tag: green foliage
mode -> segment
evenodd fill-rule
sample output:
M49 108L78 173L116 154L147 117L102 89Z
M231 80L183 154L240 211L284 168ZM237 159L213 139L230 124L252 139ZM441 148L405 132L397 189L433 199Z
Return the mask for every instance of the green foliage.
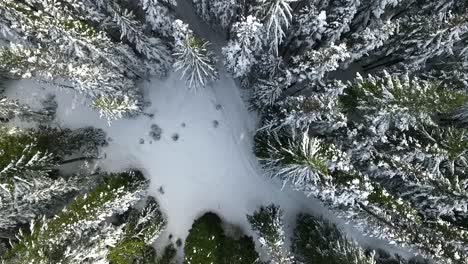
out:
M107 211L114 208L105 208L111 203L128 194L138 190L147 183L141 173L133 172L128 173L112 174L103 177L101 183L94 188L91 192L77 197L61 212L51 219L46 220L32 225L29 233L23 235L18 243L13 245L11 249L4 255L4 263L39 263L42 261L53 261L62 254L65 249L63 242L69 236L74 234L80 226L86 223L89 225L94 222L101 223L103 217L110 217Z
M207 213L194 222L185 243L184 252L186 264L195 264L218 263L220 249L222 246L222 242L224 238L224 232L221 225L221 220L215 213Z
M9 164L13 160L17 160L24 155L30 155L26 159L32 157L35 153L40 152L42 153L51 152L56 155L60 154L55 147L57 143L57 134L50 130L11 130L4 127L0 127L0 168L3 168ZM28 153L24 153L24 150L29 147ZM0 182L3 182L2 178L0 176Z
M24 159L29 159L37 153L48 153L54 156L56 162L63 160L67 155L76 154L80 152L85 152L89 154L93 152L97 152L97 147L106 145L105 134L101 130L88 127L75 130L65 129L61 129L46 127L40 127L36 129L8 129L5 127L0 127L0 169L11 163L12 160L17 160L25 155ZM0 182L3 182L1 178L0 176ZM25 153L25 149L29 150Z
M272 204L266 207L262 206L251 215L247 215L247 219L253 229L259 237L259 241L268 253L271 259L272 263L279 264L290 264L294 263L294 259L288 250L284 246L285 238L283 222L283 212L280 207Z
M194 35L192 31L189 29L187 24L185 24L180 20L176 20L174 24L175 52L174 51L175 60L174 67L176 71L181 71L182 75L186 80L188 87L195 89L201 88L208 84L209 82L217 79L218 72L215 66L215 57L213 53L209 48L210 43Z
M227 263L250 264L255 263L258 256L251 238L244 236L238 240L232 238L225 235L222 226L222 221L215 213L207 213L194 222L187 238L184 249L185 258L184 263L188 264Z
M462 106L468 102L468 94L458 91L450 90L439 83L426 81L415 78L411 78L406 75L401 76L393 75L384 72L384 77L378 77L370 76L364 79L358 75L357 81L349 86L345 91L345 95L339 98L343 109L347 113L359 112L362 115L375 114L384 109L392 112L403 111L415 116L422 118L422 121L430 120L432 115L439 113L448 113Z
M222 256L219 263L222 264L231 264L235 263L244 264L252 264L257 263L259 257L257 252L255 250L255 244L250 236L243 236L237 240L230 237L225 237L222 246L220 250L220 255Z
M325 264L342 264L346 263L353 264L375 264L373 258L366 256L363 249L355 242L347 238L336 225L319 218L314 217L306 214L300 214L297 218L296 226L292 240L292 249L298 260L305 264L314 264L318 263Z
M159 209L159 205L153 197L148 197L145 207L141 210L131 209L124 228L124 233L122 238L109 252L107 258L111 264L140 263L154 263L155 257L153 253L151 253L151 245L166 225L166 221Z
M159 257L156 262L158 264L174 264L174 258L176 257L177 251L173 244L171 243L164 248L162 256Z
M277 241L283 241L283 234L281 230L283 224L282 221L283 212L279 207L272 204L266 207L260 207L259 210L255 211L253 215L247 215L247 219L254 229L265 239L267 243L276 244Z
M151 245L148 245L143 241L139 239L125 238L119 242L108 252L107 259L110 264L128 264L132 263L147 264L155 264L156 255L154 249Z
M328 170L326 164L327 157L330 156L326 147L320 147L316 146L319 141L315 139L307 140L309 137L304 137L302 143L300 137L295 138L295 135L290 136L286 133L274 133L272 134L264 132L266 133L259 133L255 138L255 153L259 159L268 159L277 160L279 164L283 166L296 165L301 165L317 171L323 175L328 175ZM311 149L317 147L316 151Z

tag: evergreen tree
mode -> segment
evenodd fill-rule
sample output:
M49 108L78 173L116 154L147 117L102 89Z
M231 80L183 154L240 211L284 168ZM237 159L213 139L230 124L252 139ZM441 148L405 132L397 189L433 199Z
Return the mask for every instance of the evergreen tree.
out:
M279 47L284 40L286 36L286 32L289 27L291 23L292 17L292 10L291 3L298 1L296 0L257 0L256 15L261 18L265 26L267 34L267 38L271 40L270 49L274 54L278 55Z
M321 263L326 264L340 264L344 263L355 264L375 264L373 257L366 255L364 250L354 241L350 239L334 224L320 218L316 218L310 215L304 214L298 215L292 241L292 250L299 261L305 264Z
M350 83L339 98L340 103L335 105L335 110L346 115L346 125L332 130L322 130L322 120L313 121L299 134L295 128L290 133L285 125L273 133L261 131L256 136L256 154L264 166L271 174L291 183L294 187L318 198L338 215L351 221L363 232L404 245L416 246L423 255L452 263L465 263L462 257L468 249L462 245L467 238L465 229L466 215L466 146L465 129L442 125L438 116L460 109L467 101L465 92L455 90L449 90L437 83L404 76L395 76L385 73L380 77L358 78L356 82Z
M338 129L346 126L347 117L339 110L339 97L343 92L346 87L341 81L335 81L322 85L317 85L311 95L307 96L300 95L298 96L290 96L282 100L277 102L264 110L262 123L260 131L275 131L290 127L303 131L311 129L315 133L326 134Z
M261 207L251 215L247 215L247 218L253 229L257 234L261 245L265 247L271 259L272 263L277 264L285 264L294 263L294 260L290 253L284 247L285 237L283 223L283 211L277 206L273 204L266 207Z
M74 175L66 178L58 174L56 170L60 164L67 163L71 161L89 159L97 156L99 147L105 144L105 136L102 131L90 128L79 129L74 131L66 129L61 130L42 128L38 130L9 130L5 128L0 128L0 150L2 154L0 161L0 208L3 212L0 216L0 233L19 227L44 214L49 216L57 210L57 206L71 198L84 187L93 182L93 177L87 177L80 175ZM67 160L68 155L83 155L73 159Z
M238 15L241 11L242 1L236 0L191 0L197 12L201 18L205 20L208 24L220 26L223 29L228 29L232 24L235 20Z
M201 88L208 84L211 81L217 79L217 71L215 67L214 55L209 49L209 42L195 36L188 26L178 19L174 24L175 52L176 61L174 64L175 69L182 72L182 77L185 77L189 88L196 89Z
M153 31L158 33L165 37L170 37L173 33L172 24L175 19L173 14L171 10L175 8L176 4L175 0L140 0L141 7L145 12L145 17L146 23L148 23Z
M152 244L160 234L165 227L166 221L159 209L159 205L153 197L149 197L144 208L140 211L135 209L131 210L127 220L123 229L123 234L119 241L115 244L113 248L109 250L107 257L110 263L115 264L138 263L154 263L155 257L152 247Z
M7 39L10 44L0 50L0 69L10 72L13 76L25 78L34 77L48 81L59 86L72 88L84 93L93 99L108 98L112 101L127 101L133 104L124 111L131 113L136 109L140 109L142 105L140 92L136 89L135 82L137 78L152 75L164 75L170 63L170 52L162 40L147 36L141 23L135 19L132 13L113 1L83 1L78 4L75 0L51 1L24 1L2 0L1 15L3 23L7 25L9 29L28 41L14 43L12 39ZM120 39L114 39L115 29L120 33ZM72 85L64 84L70 81ZM121 108L115 110L121 112Z
M220 256L218 254L220 248L222 247L223 231L221 224L221 219L216 215L212 213L207 213L194 222L185 243L184 252L185 258L184 262L188 264L216 263Z
M258 255L255 250L255 246L251 238L244 235L237 239L227 236L224 232L221 219L216 214L210 213L206 213L194 222L185 243L184 252L184 263L191 264L218 263L233 263L246 264L257 263Z
M242 77L249 73L253 64L255 64L259 51L263 46L263 42L262 38L263 34L263 25L258 22L256 18L252 16L248 16L245 20L234 24L231 29L235 36L231 38L231 39L227 46L223 48L223 52L225 59L225 64L227 68L232 74L235 77Z
M121 230L108 226L103 222L110 216L124 212L141 199L148 182L137 172L124 173L107 175L101 179L101 183L90 192L79 196L62 211L54 217L36 222L32 222L29 232L23 231L18 242L3 256L3 263L60 263L68 261L82 263L96 263L100 259L104 257L109 245L114 246ZM144 221L142 223L146 230L155 230L153 222L146 225ZM97 241L93 239L97 231L99 235ZM154 237L150 232L149 236Z

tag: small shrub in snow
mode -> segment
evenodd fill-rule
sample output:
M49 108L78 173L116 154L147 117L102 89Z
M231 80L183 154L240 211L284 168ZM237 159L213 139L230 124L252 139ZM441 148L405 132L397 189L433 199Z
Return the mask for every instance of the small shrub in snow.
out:
M151 131L149 132L149 136L153 139L157 141L161 139L162 131L162 130L158 125L154 124L152 124L151 127Z

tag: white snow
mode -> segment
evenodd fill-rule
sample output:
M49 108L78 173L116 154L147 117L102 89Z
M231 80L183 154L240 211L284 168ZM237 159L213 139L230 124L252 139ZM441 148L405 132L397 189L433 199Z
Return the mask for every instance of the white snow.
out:
M229 222L238 225L245 231L253 235L247 222L246 214L251 214L258 206L273 203L280 205L285 210L285 222L291 225L295 215L301 210L317 213L323 212L314 200L306 198L302 193L286 190L281 191L281 184L270 180L263 174L252 152L252 139L256 126L256 114L248 112L240 91L231 79L221 73L221 79L212 85L195 93L188 90L178 74L174 74L164 81L153 80L142 84L146 99L153 104L144 111L155 114L154 118L143 116L133 119L126 119L115 121L109 126L105 120L99 118L99 114L85 106L86 101L80 96L36 83L30 80L19 81L8 92L8 96L29 104L34 105L49 93L56 93L58 104L56 123L62 127L77 128L87 126L92 126L104 129L112 141L108 147L104 148L98 165L105 171L119 171L131 168L140 169L151 181L149 194L157 197L168 220L168 226L163 237L173 233L174 238L185 238L195 218L208 211L216 212ZM156 124L162 128L162 138L158 141L151 139L149 135L151 124ZM175 132L180 136L176 142L171 138ZM212 124L215 119L220 124L216 127ZM159 191L162 185L164 195ZM144 139L144 144L139 143L140 139Z

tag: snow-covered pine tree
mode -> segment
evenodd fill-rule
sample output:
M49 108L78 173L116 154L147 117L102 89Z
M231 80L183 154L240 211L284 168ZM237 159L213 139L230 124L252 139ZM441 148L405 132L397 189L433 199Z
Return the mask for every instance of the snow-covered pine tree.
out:
M18 43L11 43L9 47L2 47L0 54L0 68L8 71L18 77L28 78L34 76L40 79L44 79L63 87L73 88L89 96L93 99L99 99L105 97L112 101L126 101L134 103L126 111L131 114L134 109L140 109L142 105L140 93L135 86L135 79L151 75L164 75L170 63L170 53L164 43L159 39L146 36L142 25L126 9L111 1L86 1L78 3L74 0L52 1L24 1L2 0L0 17L10 30L14 31L23 38L28 40ZM120 38L114 37L116 29L120 34ZM6 39L7 43L14 40Z
M220 27L221 29L228 30L232 23L234 23L239 14L242 14L242 4L243 0L191 0L199 16L210 25L217 25L214 27Z
M303 82L305 79L309 82L317 82L323 79L326 73L333 71L339 68L340 62L345 61L350 57L350 55L345 44L335 45L331 44L329 47L318 50L310 50L299 56L296 56L292 58L291 72L295 74L299 82Z
M172 36L173 32L172 25L175 19L174 15L171 10L175 8L176 4L175 0L140 0L141 7L145 12L145 20L150 26L153 31L158 33L164 37L168 37Z
M400 197L418 212L419 237L428 236L427 240L410 238L410 243L414 243L424 250L427 255L456 263L464 263L460 256L466 254L468 248L459 245L468 239L465 224L468 210L466 188L466 153L468 149L465 129L454 127L439 120L438 115L443 116L464 106L468 100L466 92L448 89L439 83L385 73L382 78L370 76L366 79L360 78L348 88L341 100L343 108L352 119L353 131L339 140L350 156L354 167L367 174L373 181L377 182L391 195ZM412 232L404 226L399 232ZM369 198L379 201L374 196ZM439 248L434 253L433 248ZM434 236L429 233L439 234Z
M34 110L30 107L28 105L22 104L16 100L9 99L6 97L2 97L4 98L0 98L0 120L6 122L16 117L23 119L30 120L39 120L46 121L50 119L50 113L44 111L40 111Z
M289 44L287 53L300 54L302 50L306 50L310 49L314 47L319 43L323 33L325 32L327 23L326 18L326 10L320 10L320 6L316 6L314 2L312 2L299 9L298 12L293 17L290 40L288 39Z
M145 205L143 209L131 209L127 219L123 228L123 233L120 239L108 253L107 258L108 261L113 264L140 263L154 263L155 259L154 249L152 247L153 242L156 240L166 226L166 220L159 209L159 205L154 197L148 197Z
M363 0L359 6L358 10L353 20L351 28L355 28L357 31L361 31L363 29L367 26L371 26L380 24L385 23L386 20L393 20L394 16L401 12L405 12L408 7L416 1L410 0Z
M368 256L362 248L353 240L346 236L342 230L337 226L329 221L306 214L298 214L292 239L292 251L299 262L306 264L324 263L331 264L341 264L345 263L354 264L377 264L372 255Z
M466 238L466 233L462 227L446 229L451 223L439 220L435 223L431 221L425 222L418 209L410 199L398 198L400 194L392 190L388 191L384 188L390 188L385 181L376 179L373 173L386 175L383 170L377 171L367 162L363 160L366 156L360 157L356 155L356 160L351 159L330 143L324 143L317 138L308 139L308 135L280 132L280 136L277 131L272 135L262 132L256 136L256 153L264 167L273 176L282 178L285 183L289 183L296 189L304 192L308 195L312 195L324 203L338 216L352 223L365 234L395 242L402 245L411 245L417 247L423 255L439 259L453 261L453 263L464 263L458 256L465 254L466 248L460 245ZM455 205L445 207L457 211L465 206L455 201ZM355 144L358 138L342 138ZM439 248L438 252L434 254L433 248ZM423 206L426 201L419 201ZM362 170L357 171L354 166Z
M248 87L253 89L252 98L252 105L258 109L264 109L267 107L272 105L284 96L284 92L292 85L293 77L290 70L286 66L282 59L270 53L268 53L260 56L256 64L253 65L251 74L247 78L243 80L244 82L243 86Z
M327 47L339 42L345 33L348 33L350 30L350 25L354 17L357 12L361 2L360 0L329 0L326 9L326 15L327 23L324 31L322 35L321 43Z
M55 260L58 263L108 263L107 258L109 251L114 248L123 235L123 226L113 226L112 224L104 223L93 228L82 230L80 236L75 238L73 242L68 244L66 250L63 252L59 252L63 255ZM134 256L137 257L136 253Z
M12 245L12 247L3 257L3 263L61 263L66 253L73 257L79 257L81 253L86 253L86 251L80 252L76 251L77 255L71 254L76 246L81 247L80 243L74 243L79 240L82 234L86 236L93 236L86 230L95 230L102 229L99 232L109 231L111 234L101 236L110 243L116 243L117 234L112 234L115 230L102 227L103 222L108 218L115 214L119 214L123 213L143 197L148 183L139 172L127 172L123 173L106 175L101 179L101 183L88 193L79 196L72 202L61 212L52 218L34 222L32 222L30 230L21 232L18 243ZM81 256L85 259L91 257L96 257L95 253L88 256ZM103 250L108 250L105 245L99 244ZM101 257L105 255L101 252L97 252ZM102 243L93 241L88 240L91 243ZM95 250L88 246L88 249ZM152 222L149 226L153 226Z
M277 206L273 204L265 207L261 207L251 215L247 215L247 218L252 228L258 236L260 244L265 247L273 264L290 264L294 263L294 259L288 249L285 248L284 243L286 238L285 237L283 222L283 211Z
M262 38L263 34L263 25L253 16L249 16L242 21L234 24L231 29L231 39L227 46L223 48L223 54L225 58L225 65L234 77L243 77L249 73L252 67L256 62L256 58L263 46L264 42Z
M115 1L106 0L92 1L88 0L86 1L81 1L80 8L76 8L75 13L79 16L85 17L87 21L91 21L100 25L100 29L106 32L111 32L116 29L120 34L120 40L130 45L137 53L145 59L141 61L144 68L140 70L144 77L148 75L159 76L164 76L170 67L171 61L170 53L167 46L161 38L151 37L145 34L145 27L135 16L132 11L128 9L123 5ZM150 4L146 2L146 10L155 6L155 3ZM172 18L169 15L166 22L170 22ZM75 0L66 0L68 1L76 5ZM161 32L166 34L169 32Z
M442 1L420 2L415 2L398 17L399 29L376 54L368 64L364 65L366 70L371 70L384 67L391 67L409 72L424 69L428 60L441 55L450 56L453 52L454 47L458 46L468 33L468 20L466 3L462 1L440 0ZM431 24L426 22L431 20Z
M175 70L181 71L182 77L186 79L187 84L189 88L196 89L202 88L210 82L216 80L218 73L216 68L214 55L210 49L210 43L209 42L198 37L193 34L192 30L189 29L187 24L185 24L180 20L176 20L173 25L174 29L175 47L175 52L174 54L176 58L174 65Z
M148 264L155 263L155 251L151 244L160 233L165 225L165 220L158 208L159 206L153 197L149 197L143 209L137 209L133 208L126 212L127 216L124 222L115 224L103 223L95 228L87 229L82 232L78 239L68 246L62 258L60 259L61 263L105 263L120 264L135 263Z
M346 85L339 81L332 81L323 85L318 85L314 88L314 92L307 96L300 95L298 96L290 96L277 102L264 110L262 124L259 130L277 130L286 127L291 127L303 131L310 129L315 133L326 134L341 127L345 127L347 119L345 115L340 110L338 106L338 99L346 87Z
M256 16L259 17L265 26L265 29L267 33L267 38L271 40L269 44L270 50L276 55L278 55L280 46L283 42L286 37L286 33L291 23L293 15L293 10L291 4L298 0L257 0L256 7Z
M2 154L0 160L0 208L2 212L0 216L0 232L15 230L21 226L28 223L33 219L43 215L49 216L85 186L92 185L94 178L81 175L65 176L59 174L56 170L60 164L87 159L96 158L98 154L98 148L106 143L104 133L100 130L89 128L79 129L74 131L66 129L61 130L42 128L38 130L23 130L0 128L0 150ZM71 155L76 155L78 158L66 159Z
M462 107L468 102L468 95L465 91L447 89L436 81L426 81L415 77L411 78L406 74L402 75L396 74L390 74L384 71L380 76L373 76L371 75L366 78L358 75L354 83L351 83L345 93L340 99L343 110L348 114L356 114L363 118L358 120L369 126L368 129L379 136L384 136L387 129L394 127L401 131L407 130L411 127L416 128L421 124L437 125L437 119L435 115L449 113Z

